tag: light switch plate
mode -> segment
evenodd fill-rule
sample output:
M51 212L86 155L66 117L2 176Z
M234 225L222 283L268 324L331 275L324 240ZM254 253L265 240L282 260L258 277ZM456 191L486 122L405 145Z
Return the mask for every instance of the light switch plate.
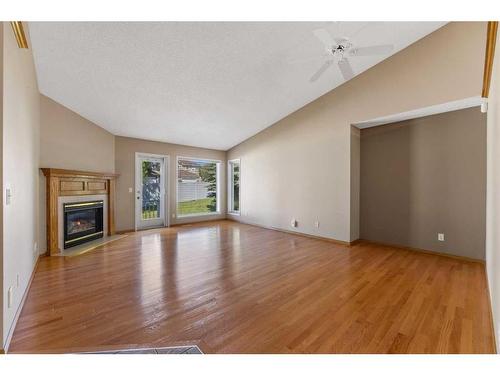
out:
M445 241L444 233L438 233L438 241Z
M6 205L10 205L11 204L12 196L12 189L9 187L6 188L5 200L6 198L5 203Z
M7 301L7 306L9 309L12 305L13 291L12 285L11 288L10 286L8 290Z

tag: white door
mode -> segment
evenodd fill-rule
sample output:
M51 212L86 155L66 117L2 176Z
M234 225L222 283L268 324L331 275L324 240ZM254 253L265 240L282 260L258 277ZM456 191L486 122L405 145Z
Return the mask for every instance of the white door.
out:
M160 157L141 154L136 154L136 228L141 229L166 226L166 188L167 178L165 157Z

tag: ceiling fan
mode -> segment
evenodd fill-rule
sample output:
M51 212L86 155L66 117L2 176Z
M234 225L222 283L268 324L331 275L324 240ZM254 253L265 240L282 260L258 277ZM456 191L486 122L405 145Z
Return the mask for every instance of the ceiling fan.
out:
M354 72L350 63L350 58L354 58L358 56L363 56L382 55L389 54L393 49L395 47L391 44L378 45L359 47L355 46L348 37L340 37L334 38L324 27L313 31L314 36L325 46L325 53L323 56L327 59L314 74L310 77L310 82L316 82L333 64L337 64L343 77L346 81L354 77Z

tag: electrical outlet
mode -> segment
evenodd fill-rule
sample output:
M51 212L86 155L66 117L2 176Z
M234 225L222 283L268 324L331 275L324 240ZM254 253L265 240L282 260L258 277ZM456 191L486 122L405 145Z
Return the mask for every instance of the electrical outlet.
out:
M317 219L315 222L316 223L314 223L316 228L319 228L320 227L320 223Z
M172 218L175 218L176 216L174 212L172 215Z
M12 286L10 287L9 287L7 295L7 307L10 308L11 308L12 304L13 294L13 290Z
M38 255L38 246L37 242L34 242L33 251L34 254L37 255Z
M16 276L16 286L19 287L20 283L20 278L18 273Z
M129 193L133 193L133 188L131 187L129 187L128 190Z
M292 227L297 227L298 225L298 223L296 219L292 219L290 224L291 224Z
M438 233L438 241L445 241L444 233Z

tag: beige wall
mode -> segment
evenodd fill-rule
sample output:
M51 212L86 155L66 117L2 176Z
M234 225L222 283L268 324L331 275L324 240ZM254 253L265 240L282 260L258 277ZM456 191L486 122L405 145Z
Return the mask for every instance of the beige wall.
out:
M98 172L114 172L114 135L40 93L40 167L58 168ZM45 178L39 171L40 184L39 195L40 206L39 235L40 251L46 251Z
M115 140L115 172L121 175L117 178L116 195L116 230L127 230L134 229L135 225L135 193L129 193L129 187L135 192L135 156L136 152L147 153L170 156L169 176L170 200L170 224L174 224L205 220L225 218L226 206L226 152L178 145L117 136ZM175 214L176 202L176 160L177 156L206 158L220 160L222 161L221 175L221 215L214 215L186 218L172 218L172 214Z
M12 200L10 205L5 205L4 199L3 242L3 340L4 344L12 328L14 319L34 268L38 254L33 250L37 240L39 143L40 102L32 53L31 49L19 49L9 24L5 22L3 40L4 44L3 99L3 192L8 187L12 189ZM13 305L9 308L7 304L7 291L10 286L13 290ZM16 284L19 275L19 285Z
M490 293L497 348L500 343L500 229L500 145L500 34L498 34L496 45L497 46L495 54L492 80L488 104L487 123L487 136L488 140L487 151L487 212L486 257L486 264L489 288Z
M271 127L228 151L228 159L241 158L241 220L290 230L290 220L295 217L299 223L297 231L347 241L354 240L358 229L351 226L351 205L359 204L351 196L351 124L383 116L479 95L481 86L486 27L486 23L451 23L433 33L280 121ZM471 48L467 54L462 53L464 44ZM314 226L314 220L320 220L320 228ZM353 186L354 192L360 187Z
M114 136L107 131L60 104L45 96L40 94L41 121L40 148L40 163L41 167L69 169L99 172L114 172Z
M481 112L479 107L475 107L361 130L360 234L362 239L446 253L484 260L485 255L486 211L486 115ZM445 233L445 242L438 241L437 233Z

